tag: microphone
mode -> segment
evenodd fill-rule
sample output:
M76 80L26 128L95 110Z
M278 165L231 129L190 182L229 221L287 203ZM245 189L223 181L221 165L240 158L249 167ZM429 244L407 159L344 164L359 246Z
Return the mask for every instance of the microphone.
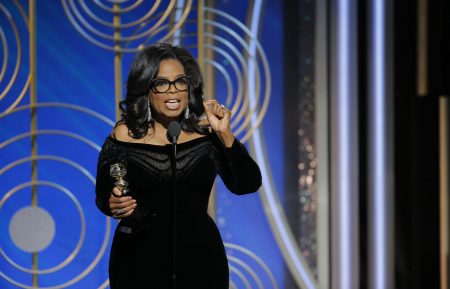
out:
M169 124L168 129L166 134L167 138L172 144L176 144L179 136L181 132L181 127L178 121L171 121Z

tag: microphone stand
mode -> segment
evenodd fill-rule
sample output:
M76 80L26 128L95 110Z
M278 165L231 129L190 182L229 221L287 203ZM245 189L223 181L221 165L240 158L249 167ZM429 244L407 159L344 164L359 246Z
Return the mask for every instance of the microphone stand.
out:
M177 214L176 210L177 202L176 193L177 189L176 182L176 146L178 138L181 132L181 127L179 123L173 120L168 127L167 133L167 137L170 142L172 146L170 157L171 167L171 189L169 209L169 220L171 225L170 238L171 241L170 276L171 289L176 289L176 253L177 221Z
M171 154L170 158L171 164L171 187L170 210L171 235L171 264L170 268L171 280L171 288L176 289L176 232L177 224L176 219L177 215L176 208L176 193L177 189L176 182L176 138L172 145Z

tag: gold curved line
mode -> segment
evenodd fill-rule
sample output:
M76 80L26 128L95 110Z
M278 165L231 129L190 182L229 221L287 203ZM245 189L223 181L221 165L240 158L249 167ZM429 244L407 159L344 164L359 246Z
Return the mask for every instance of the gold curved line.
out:
M252 127L242 139L243 142L247 141L250 137L255 129L260 125L267 111L270 99L271 84L270 77L268 80L266 74L266 91L263 104L256 121L253 125ZM268 73L268 69L264 71L266 71L267 75Z
M163 31L165 30L169 30L169 28L167 28L173 24L167 23L163 25L159 27L149 35L147 37L145 40L141 41L141 43L138 47L137 50L138 50L142 49L140 47L141 45L145 45L147 43L153 43L152 39ZM178 37L181 38L186 38L191 36L196 38L197 34L195 33L183 33ZM132 34L139 33L137 32L144 29L146 24L144 23L143 22L144 25L137 28ZM122 47L122 49L129 46L132 42L133 41L127 41ZM184 24L189 24L193 22L188 20L189 19L185 20L184 19ZM185 44L185 48L189 49L189 46ZM157 16L159 15L158 13ZM157 40L160 41L162 40Z
M255 78L256 83L255 86L256 90L254 94L256 98L252 108L248 107L248 111L242 110L242 112L245 112L246 117L240 125L240 127L236 130L236 134L240 134L243 130L247 129L249 123L251 119L254 112L258 111L258 107L260 96L261 88L260 73L260 69L257 61L256 56L251 60L254 62L256 71L255 74L256 80ZM248 86L249 82L248 81L248 77L246 78L247 88L247 93L249 93ZM247 95L247 99L249 99L248 94ZM242 138L243 142L245 138ZM267 89L266 92L268 91Z
M268 78L267 76L269 74L267 72L268 66L266 58L259 42L251 33L246 26L235 18L226 13L220 11L212 8L206 7L205 10L223 17L235 24L244 31L247 36L255 42L257 51L260 56L264 66L266 73L266 78L270 86L270 73ZM247 43L235 32L228 27L221 24L217 21L211 21L211 24L232 35L239 42L244 46L247 51L249 50ZM255 126L249 130L252 131L242 138L242 141L246 141L250 137L254 130L258 126ZM238 130L241 131L248 125L248 121L246 122L244 121L245 126L244 126ZM258 117L258 121L257 123L259 127L262 118ZM267 91L271 91L266 88L266 96L268 95ZM255 65L256 69L260 69L258 65ZM254 112L254 109L249 110ZM259 98L259 92L257 96ZM264 108L261 110L264 111ZM257 76L259 76L259 72ZM248 109L246 108L244 111Z
M17 166L25 163L31 161L45 160L49 160L61 162L73 167L79 171L83 174L94 184L95 184L95 177L85 168L73 161L69 159L63 157L48 155L39 155L35 156L31 156L22 158L14 161L6 165L2 168L0 170L0 175L1 175Z
M227 60L230 64L238 82L238 95L237 99L235 103L231 109L232 116L236 109L235 107L239 104L240 96L242 97L242 83L243 75L240 71L238 65L231 55L221 48L214 45L210 45L206 44L204 48L212 50L218 54L223 56L225 60ZM228 90L227 97L225 102L227 107L229 108L233 98L233 87L231 83L231 89ZM227 71L225 67L219 64L218 62L214 61L214 63L217 63L217 66L223 67L225 79L231 79L231 74ZM217 70L221 71L220 69Z
M125 13L130 11L134 9L140 5L143 1L144 0L137 0L136 2L129 6L121 9L121 13ZM98 6L105 11L112 12L113 12L113 8L109 7L108 7L102 3L97 0L92 1Z
M244 247L236 244L225 242L224 243L224 247L228 249L232 249L242 253L248 256L254 260L257 264L261 266L268 276L272 283L272 285L274 289L278 289L278 285L272 272L264 261L255 253L247 248Z
M256 102L252 108L249 107L248 88L248 83L244 88L246 97L245 97L241 107L237 115L235 113L230 125L233 131L237 135L241 133L245 130L248 132L240 140L246 142L253 132L260 124L266 113L268 104L270 100L270 88L266 88L265 99L263 103L263 107L258 113L257 121L253 127L248 127L252 116L255 111L258 111L258 104L261 97L261 84L260 75L261 71L256 56L252 60L255 64L256 74L256 92L255 90ZM219 22L215 21L209 21L208 23L220 29L229 34L230 34L229 27L225 28ZM240 42L244 47L245 51L249 49L245 42L242 38L236 38L237 37L241 37L235 34L234 38ZM269 66L265 65L266 78L268 79L270 85L270 77L267 72L268 67ZM261 49L258 45L258 54L261 55ZM263 56L262 60L263 64L266 63ZM240 126L237 129L234 127L238 125Z
M239 289L235 286L237 285L233 282L231 281L233 280L228 281L230 282L229 285L230 289Z
M29 26L29 20L27 15L24 9L18 0L14 0L14 2L13 2L16 6L18 8L19 12L23 18L25 22L27 30Z
M44 102L40 103L36 103L34 106L32 105L24 105L17 107L9 113L0 113L0 119L14 113L19 112L30 109L34 107L37 108L54 108L52 107L71 109L77 111L82 112L100 120L112 127L115 125L115 122L103 115L91 109L77 105L67 103L57 102Z
M147 43L151 43L155 41L152 41L153 37L154 37L164 30L168 30L170 25L171 24L165 24L161 26L152 33L149 35L148 35L146 39L142 41L142 44L145 45ZM131 43L130 41L129 43Z
M25 86L22 89L21 93L20 94L16 99L16 100L3 112L7 114L14 110L23 98L25 95L30 85L31 79L31 77L29 73L26 84L25 82Z
M240 75L246 75L248 70L245 62L239 53L237 47L231 44L232 43L226 40L226 39L214 34L209 33L205 33L205 36L213 38L214 40L222 43L223 44L232 51L234 55L238 58L239 62L242 67L243 73ZM244 96L243 81L244 77L237 77L238 84L237 93L236 99L233 105L230 109L232 113L232 115L236 115L236 113L238 110L240 105L243 100ZM235 126L236 118L237 117L233 117L232 122L229 126L233 127ZM215 48L218 45L214 45Z
M17 51L16 60L16 66L9 82L6 86L4 90L0 95L0 101L4 98L11 88L13 83L16 80L19 68L20 68L22 51L20 37L19 38L19 33L14 21L13 21L12 17L6 9L2 4L0 4L0 8L7 17L8 20L12 27L16 39L18 52Z
M233 98L232 97L233 91L233 87L231 78L229 74L227 74L227 71L221 71L221 69L217 68L221 65L218 62L207 59L206 58L205 64L209 65L216 69L218 71L225 75L224 76L227 88L227 99L225 103L225 105L228 109L229 105L229 99Z
M84 28L85 28L92 33L97 36L103 39L114 41L114 37L99 31L87 22L84 17L80 14L78 10L74 8L73 0L68 0L69 4L73 11L68 8L65 3L65 0L60 0L64 2L63 3L66 13L71 13L72 17L69 17L70 22L75 26L75 23L71 22L78 19L77 24L82 24ZM168 7L161 18L148 30L140 34L135 35L126 37L120 37L119 40L121 42L131 41L139 39L144 37L152 33L156 29L165 21L172 11L176 0L171 0ZM74 16L76 18L71 18Z
M82 29L78 23L73 17L65 1L61 0L64 12L75 29L83 38L92 44L102 48L106 50L114 52L127 53L135 53L141 50L141 45L140 45L136 48L116 48L107 44L102 43L93 38Z
M240 124L239 128L235 131L237 135L238 134L239 134L243 131L248 129L249 128L249 124L251 120L254 113L256 112L259 114L258 106L260 97L260 92L261 90L259 78L259 74L255 74L256 78L256 82L255 86L256 90L254 94L255 96L255 101L252 107L248 106L248 110L246 111L242 111L245 112L245 118L243 118L243 120ZM249 99L248 95L247 94L247 99ZM248 77L247 79L247 85L248 83ZM242 141L244 141L244 138L242 138ZM247 92L249 91L247 88Z
M106 289L109 285L109 279L105 280L103 284L102 284L96 289Z
M263 64L265 73L266 81L266 91L262 108L258 112L257 120L252 124L253 126L248 129L246 134L242 138L242 142L247 141L250 137L255 129L259 126L267 111L270 98L271 83L270 79L269 66L266 59L263 57L261 57ZM257 90L255 95L258 97L253 108L251 108L244 123L241 126L239 132L247 127L252 115L257 109L257 105L259 101L260 89L259 67L256 62L255 68L257 69L256 76L256 84ZM261 49L257 45L258 54L262 55Z
M156 42L152 40L154 39L153 38L165 30L169 30L169 27L172 25L168 23L161 26L150 35L143 41L142 40L142 45L147 45L145 44ZM198 35L195 33L182 33L176 38L182 39L186 39L189 37L195 37ZM188 49L199 47L196 45L184 45L185 48ZM155 40L160 42L163 41L162 38L158 40ZM183 25L184 24L187 24L188 21L184 21ZM176 29L172 34L176 33ZM166 38L167 35L162 36ZM169 38L173 36L174 35L170 35Z
M192 0L190 0L185 8L181 18L179 22L177 22L177 24L173 26L171 30L161 38L158 41L160 42L165 41L172 37L179 28L185 23L186 23L186 19L191 10ZM172 26L170 24L166 24L162 26L161 26L157 29L151 34L143 41L143 44L155 42L152 40L154 36L159 34L162 31L166 30L167 27L167 30L169 26Z
M176 24L174 26L171 31L158 41L165 41L171 37L175 32L177 30L184 24L184 22L188 15L191 10L192 2L192 0L188 0L188 1L185 8L181 18L180 17L180 21Z
M0 71L0 84L5 74L8 61L8 53L9 51L7 45L6 37L4 33L2 28L0 26L0 36L2 44L3 47L5 48L3 53L3 59L2 63L3 63L2 67Z
M88 16L89 16L95 21L100 24L102 24L107 27L113 28L117 28L121 29L128 28L138 25L139 25L146 21L152 16L159 6L161 2L161 0L156 0L153 5L147 13L143 16L137 20L133 22L125 23L121 23L119 27L115 26L113 22L108 22L102 19L97 17L87 6L84 1L85 0L81 0L80 3L81 6ZM121 15L125 12L129 12L124 10L126 9L119 8L119 10L115 12L114 8L111 12L112 12L116 15L117 14ZM129 10L132 10L138 6L143 2L142 0L136 2L131 6L135 5L136 6Z
M239 49L229 41L222 37L216 34L209 33L205 33L205 36L212 38L215 41L217 41L223 44L227 48L231 50L238 60L238 62L242 67L243 73L240 75L246 75L248 70L245 62L242 56L239 52ZM242 82L243 77L237 77L238 83L238 96L235 103L231 109L231 113L235 114L241 101L242 95L243 95ZM210 25L214 26L216 22L207 20L207 24L212 24ZM210 45L213 47L220 47L217 45Z
M3 250L0 245L0 254L14 267L23 272L40 275L43 274L48 274L57 271L66 266L76 257L81 250L85 237L86 231L86 220L81 204L77 200L74 194L71 193L68 189L61 185L52 182L44 181L39 181L35 180L30 182L24 183L16 186L10 190L4 195L0 201L0 209L6 201L14 194L20 190L27 187L33 187L39 185L44 185L52 187L60 190L64 192L74 203L77 209L80 216L81 228L81 233L78 241L76 246L66 259L58 265L48 269L42 270L32 269L28 269L19 265L12 260Z
M0 144L0 150L13 143L20 140L30 136L41 135L60 135L69 137L80 141L90 146L96 150L98 153L101 149L100 146L99 146L95 143L92 141L77 134L62 130L37 130L33 132L31 132L23 133L10 138L1 143Z
M236 257L231 256L227 256L228 260L237 264L243 268L254 280L256 282L259 289L264 289L264 287L260 279L256 273L247 263L240 259Z
M252 289L249 282L245 276L235 267L230 264L229 265L229 269L230 273L232 273L234 272L242 281L243 282L246 289Z
M248 47L244 39L229 27L222 24L217 21L212 21L208 20L207 22L215 27L219 28L220 29L226 33L231 35L236 40L244 47L244 50L248 50ZM234 114L235 116L232 120L230 124L230 125L235 132L234 127L240 122L243 116L247 111L249 100L248 102L248 97L244 97L244 101L243 101L241 109L238 114ZM244 94L247 95L248 89L247 85L245 85L244 88ZM211 9L206 9L209 11L214 13L216 12L209 10Z

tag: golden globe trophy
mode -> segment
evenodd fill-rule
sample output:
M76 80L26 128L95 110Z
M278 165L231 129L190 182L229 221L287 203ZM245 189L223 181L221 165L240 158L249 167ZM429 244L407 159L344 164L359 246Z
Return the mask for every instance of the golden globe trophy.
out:
M116 180L115 185L117 187L121 190L122 196L128 194L129 192L127 179L126 181L125 176L127 172L126 166L123 163L119 162L120 163L115 163L111 165L110 166L110 176L114 178ZM116 196L119 197L121 196Z

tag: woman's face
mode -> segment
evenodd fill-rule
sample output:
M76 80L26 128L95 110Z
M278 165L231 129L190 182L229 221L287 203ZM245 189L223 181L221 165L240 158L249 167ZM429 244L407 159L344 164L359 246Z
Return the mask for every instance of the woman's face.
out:
M189 84L182 65L177 59L167 59L160 62L158 74L156 78L152 83L151 92L150 90L149 99L151 104L152 116L156 121L161 121L178 120L180 116L184 111L188 104L188 98Z

